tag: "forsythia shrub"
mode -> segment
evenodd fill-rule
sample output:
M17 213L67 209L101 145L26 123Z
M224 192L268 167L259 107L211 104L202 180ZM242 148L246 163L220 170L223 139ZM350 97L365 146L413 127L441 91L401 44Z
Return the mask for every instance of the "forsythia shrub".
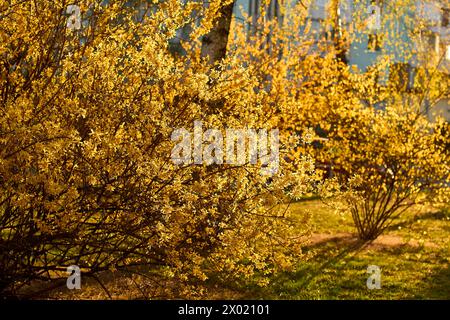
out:
M440 206L448 202L450 178L448 123L442 119L431 122L420 111L419 102L424 100L421 92L411 94L407 98L405 93L399 92L391 85L380 85L377 76L377 66L363 74L350 72L349 68L338 62L333 62L325 65L320 74L307 73L312 84L311 88L305 86L301 95L308 97L319 96L315 100L303 98L302 103L306 108L299 108L295 118L300 127L316 124L316 131L324 137L319 143L301 148L296 152L313 154L316 162L325 166L328 170L328 176L334 176L322 184L322 197L329 199L342 211L349 211L352 217L360 239L372 240L379 236L399 216L406 210L417 204L429 204ZM431 79L435 82L425 80L431 87L425 91L435 97L444 94L449 86ZM333 85L327 87L319 84L326 82Z
M435 124L413 112L401 111L392 108L382 111L376 111L372 109L363 108L354 114L343 116L337 128L329 132L329 139L324 144L323 160L332 163L336 181L339 183L334 194L350 211L360 238L366 240L373 240L392 224L394 218L398 217L406 210L416 204L425 204L442 205L447 201L450 188L450 161L448 152L443 145L444 137Z
M363 28L358 25L365 16L354 7L352 25L357 29L340 29L341 37L335 29L334 37L329 36L333 29L325 31L327 35L315 42L315 51L308 51L308 46L296 45L287 46L288 51L283 53L283 63L276 63L277 70L288 70L289 77L274 78L269 70L274 66L262 59L260 70L268 70L271 92L285 97L278 106L284 127L292 131L305 132L305 128L314 128L316 134L310 133L312 144L299 144L291 157L297 159L306 154L313 155L316 165L327 169L325 177L334 176L322 183L320 192L342 211L350 212L360 238L364 240L374 240L405 210L416 204L430 204L438 206L447 203L449 198L450 174L448 125L441 118L432 123L423 114L439 100L448 98L449 75L442 63L442 56L437 57L428 51L419 52L415 59L420 61L413 84L407 85L405 74L399 71L405 64L396 64L400 58L407 62L416 53L410 45L421 35L416 30L425 27L412 19L407 13L413 4L407 0L390 5L388 10L383 15L383 44L394 46L397 57L381 54L373 65L362 72L339 58L339 41L328 41L339 38L343 43L348 39L354 39ZM294 34L300 30L309 30L300 27L306 24L299 19L292 21L292 34L274 32L271 39L273 44L292 43L291 39L309 39L303 34ZM396 22L398 16L406 17L404 23L413 40L406 42L391 24ZM361 10L366 8L364 3L356 1L362 5ZM389 76L385 73L390 70Z
M258 271L260 284L267 284L267 275L280 269L288 269L300 254L298 236L293 234L285 209L279 205L285 200L286 190L296 197L308 190L314 169L309 159L286 163L282 149L278 173L269 177L260 174L260 167L253 165L175 165L171 158L171 133L179 127L192 131L194 120L201 120L204 128L267 128L276 128L280 121L278 115L266 111L278 101L270 98L256 68L230 57L212 68L200 58L198 37L207 32L214 17L208 9L191 2L184 6L177 0L155 2L141 21L135 21L136 11L124 1L113 1L109 6L97 1L79 1L83 19L80 30L67 29L66 1L2 1L0 5L0 261L0 292L17 294L20 288L35 279L47 280L60 276L65 277L68 265L79 265L83 275L94 275L103 270L121 270L134 265L160 269L178 281L179 287L206 280L212 272L223 278L248 279ZM178 28L191 21L194 12L204 18L192 31L192 41L185 43L186 56L174 58L169 49L169 43Z

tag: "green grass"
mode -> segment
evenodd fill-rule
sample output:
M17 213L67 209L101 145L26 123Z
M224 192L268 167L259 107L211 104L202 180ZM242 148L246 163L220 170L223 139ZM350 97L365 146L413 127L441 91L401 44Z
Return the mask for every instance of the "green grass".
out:
M274 277L271 284L265 288L233 288L242 293L242 298L257 299L450 299L450 211L420 210L416 208L395 221L391 228L373 244L362 248L355 247L354 231L351 218L337 213L316 200L298 202L291 207L293 215L299 218L310 212L313 239L320 235L319 241L314 241L305 247L308 259L298 263L295 272L287 272ZM378 265L381 269L381 289L369 290L366 285L368 275L367 270L368 265Z
M208 294L202 298L216 299L450 299L450 211L422 210L415 208L396 220L389 230L372 244L364 247L357 246L351 217L339 214L316 199L306 199L290 206L293 218L298 221L299 232L304 233L305 216L309 216L311 232L310 242L304 245L304 258L299 261L293 272L286 272L273 277L269 286L262 288L256 286L240 285L230 282L225 284L217 279L211 279L205 283ZM102 290L95 282L88 279L83 285L81 292L69 292L65 290L51 293L47 298L62 299L89 299L108 298ZM109 279L113 275L103 275L101 279L111 282L111 292L115 298L142 298L141 292L134 289L132 293L127 278ZM381 269L381 290L369 290L366 285L368 275L367 270L368 265L378 265Z

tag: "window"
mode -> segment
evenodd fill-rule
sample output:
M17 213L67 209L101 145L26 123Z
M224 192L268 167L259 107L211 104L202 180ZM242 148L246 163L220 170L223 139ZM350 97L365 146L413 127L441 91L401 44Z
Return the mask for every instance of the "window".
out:
M317 20L325 20L327 16L326 7L328 3L328 0L315 0L314 2L313 0L309 10L309 14L310 18Z
M414 67L407 63L395 63L390 66L389 71L389 82L391 86L395 88L398 92L403 92L412 90L414 88L414 84L416 73L416 71Z
M368 43L368 50L373 51L381 51L382 43L382 35L380 34L369 34Z
M367 20L367 26L369 30L370 31L375 33L376 32L381 29L381 9L376 3L372 3L368 8L368 12L369 16Z
M249 15L252 19L251 22L252 26L251 29L255 30L256 25L257 26L259 18L261 17L261 11L260 7L265 2L262 0L249 0ZM276 18L281 19L280 7L279 0L271 0L266 8L265 6L266 16L263 18L266 20L272 20Z
M267 19L269 20L277 18L281 18L280 15L280 13L279 0L271 0L267 9Z
M446 8L444 8L442 14L441 26L444 27L449 27L449 23L450 9Z
M430 40L430 48L435 51L436 55L439 55L440 49L440 39L439 34L435 33L436 34L431 35Z
M442 20L442 18L440 6L437 2L420 0L421 1L416 1L416 11L418 18L423 20L427 23L431 25L439 25L439 24Z
M249 16L252 17L252 25L256 26L258 18L259 18L260 14L259 9L260 11L260 1L258 0L249 0Z
M339 15L341 19L343 25L347 25L351 23L352 19L352 13L353 15L352 8L352 0L341 0L339 3Z
M382 1L371 1L371 2L367 9L368 16L367 19L367 28L369 32L368 39L368 50L373 51L380 51L382 46L382 35L380 34L381 24L382 5Z
M263 27L270 21L277 21L280 25L282 22L282 16L280 8L282 4L281 0L271 0L267 2L263 0L249 0L249 16L251 19L248 25L248 35L251 40L251 36L255 36L259 37L264 34ZM269 33L265 37L266 42L265 47L270 54L273 48L272 39L274 28L270 25ZM266 12L264 16L262 16L262 12Z

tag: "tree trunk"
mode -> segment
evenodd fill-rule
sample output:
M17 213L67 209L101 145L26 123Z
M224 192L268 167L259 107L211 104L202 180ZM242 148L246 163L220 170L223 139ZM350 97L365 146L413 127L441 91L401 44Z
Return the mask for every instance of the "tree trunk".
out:
M346 56L345 40L341 38L341 26L339 22L340 17L338 11L339 13L339 9L340 1L338 0L331 0L329 9L330 19L332 31L332 38L334 47L336 51L336 57L338 60L347 64L348 62Z
M220 10L220 17L217 19L215 24L209 33L203 37L202 41L201 56L210 58L208 60L210 64L214 64L215 62L219 61L225 57L232 16L234 4L234 2L224 6Z

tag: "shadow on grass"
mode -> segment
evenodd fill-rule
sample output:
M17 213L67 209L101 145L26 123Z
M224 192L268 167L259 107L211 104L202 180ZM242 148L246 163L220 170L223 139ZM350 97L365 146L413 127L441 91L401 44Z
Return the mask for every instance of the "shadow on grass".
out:
M438 211L432 211L424 213L425 214L416 215L404 221L398 222L400 223L393 224L386 229L386 232L391 231L397 230L399 227L404 228L405 228L409 227L415 223L420 220L438 220L443 219L447 217L450 217L450 211L448 210L440 210Z
M291 272L284 272L276 276L270 286L266 288L248 287L245 294L246 298L255 299L309 299L324 298L320 295L316 296L310 291L310 285L316 280L321 281L323 276L327 270L338 270L340 262L364 249L368 243L357 240L352 235L344 238L338 237L316 243L305 248L305 253L312 252L314 255L309 259L298 264L295 271ZM336 287L349 285L343 283Z
M434 299L445 300L450 300L450 265L447 264L447 267L439 270L428 277L426 282L424 286L416 293L414 293L414 299L429 299L436 300Z
M315 266L313 270L309 270L309 272L303 276L303 280L299 282L300 286L304 288L308 287L311 282L315 280L316 277L323 274L324 270L336 265L350 256L358 253L371 243L370 241L363 241L351 236L347 237L341 238L336 237L324 242L319 242L309 247L308 250L317 250L317 255L315 259L321 260L326 259L326 261L322 262L319 266ZM336 248L342 247L342 249L336 249L337 252L331 257L329 253L331 243Z

